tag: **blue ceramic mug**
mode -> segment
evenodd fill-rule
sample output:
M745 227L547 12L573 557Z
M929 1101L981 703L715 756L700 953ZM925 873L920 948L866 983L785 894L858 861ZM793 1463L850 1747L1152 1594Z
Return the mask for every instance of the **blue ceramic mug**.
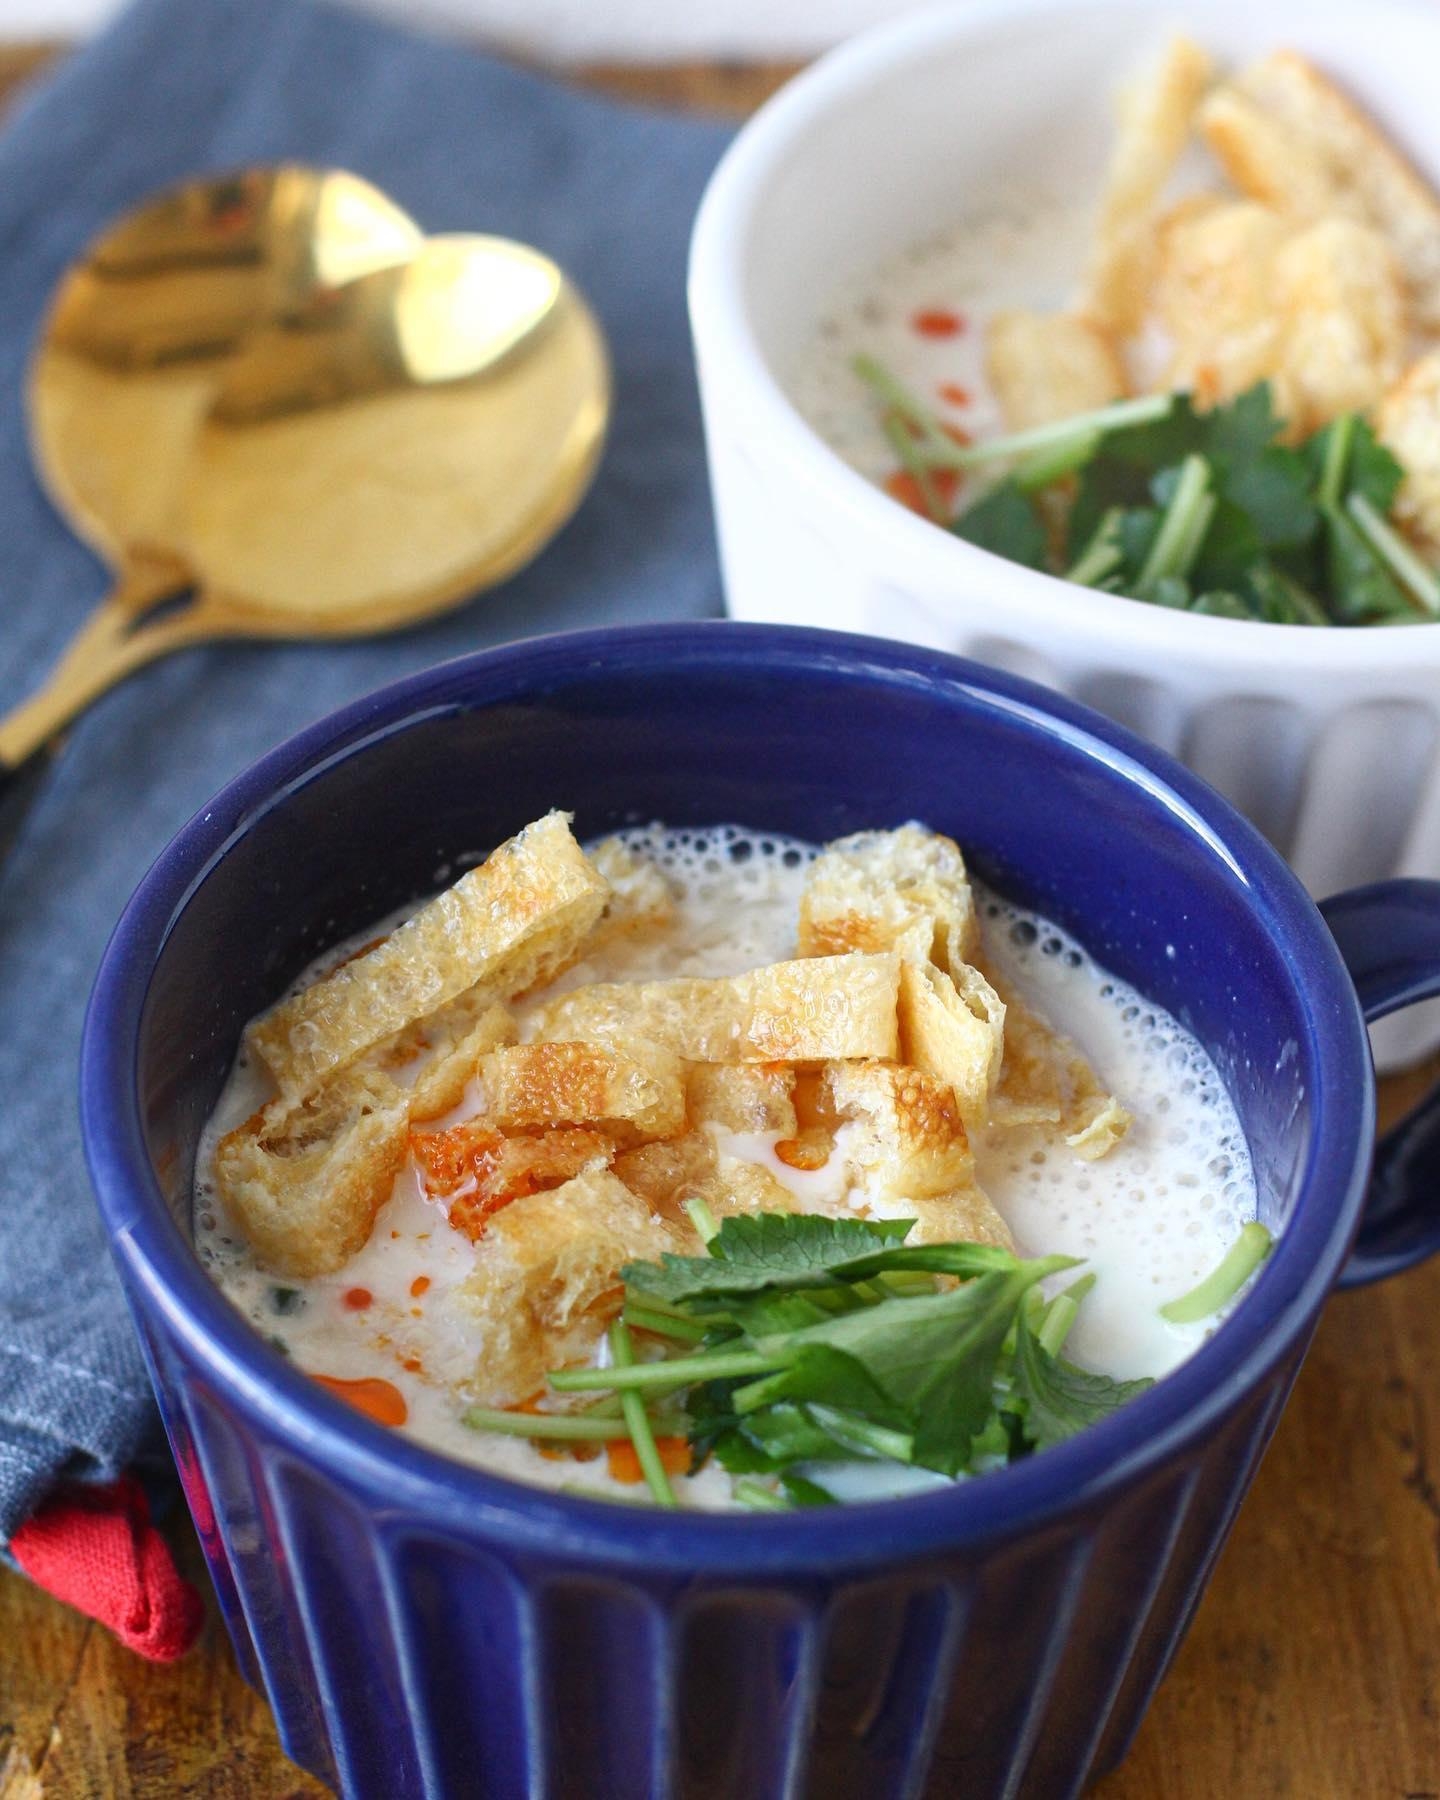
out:
M124 913L100 971L83 1044L83 1119L94 1183L240 1664L270 1698L288 1754L351 1796L839 1797L1069 1795L1120 1759L1185 1629L1333 1285L1399 1269L1440 1247L1440 1216L1425 1210L1438 1112L1420 1114L1382 1149L1371 1212L1365 1212L1375 1116L1365 1019L1440 990L1440 885L1395 882L1333 902L1326 922L1263 839L1178 764L1095 715L1004 674L914 648L821 632L721 624L647 628L542 639L462 660L392 686L303 732L230 785L166 849ZM520 1487L386 1432L306 1380L234 1314L191 1255L189 1197L195 1146L246 1023L322 948L433 888L440 865L494 843L554 805L573 809L581 837L656 817L677 825L733 821L817 840L915 817L960 839L980 876L1076 933L1099 960L1178 1016L1205 1042L1236 1099L1278 1245L1246 1300L1187 1364L1100 1426L1017 1466L938 1494L798 1515L670 1515Z

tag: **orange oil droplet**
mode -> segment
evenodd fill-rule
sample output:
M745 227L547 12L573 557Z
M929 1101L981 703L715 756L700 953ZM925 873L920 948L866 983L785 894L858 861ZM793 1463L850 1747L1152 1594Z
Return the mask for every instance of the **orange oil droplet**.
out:
M373 1304L373 1296L367 1288L357 1286L346 1290L342 1296L342 1304L346 1309L358 1311L368 1309Z
M940 308L927 308L916 312L911 319L912 329L920 336L934 339L951 338L959 335L966 329L966 321L963 315L953 310Z
M392 1428L404 1425L408 1417L408 1407L400 1390L384 1378L370 1377L348 1379L314 1373L311 1378L351 1406L380 1424Z

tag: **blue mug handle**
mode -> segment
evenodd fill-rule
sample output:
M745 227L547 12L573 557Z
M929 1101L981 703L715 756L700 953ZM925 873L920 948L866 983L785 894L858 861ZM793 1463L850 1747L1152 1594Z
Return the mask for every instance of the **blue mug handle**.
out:
M1440 881L1397 879L1347 891L1322 902L1319 908L1338 944L1368 1024L1415 1002L1440 995ZM1439 1086L1377 1144L1366 1208L1350 1259L1337 1284L1348 1289L1398 1273L1440 1250L1440 1090Z

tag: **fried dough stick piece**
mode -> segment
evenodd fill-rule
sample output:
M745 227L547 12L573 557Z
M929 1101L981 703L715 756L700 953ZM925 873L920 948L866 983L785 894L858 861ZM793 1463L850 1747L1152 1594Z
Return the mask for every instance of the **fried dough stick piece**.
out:
M894 1056L898 1045L897 1016L900 960L894 955L824 957L776 964L731 978L683 978L653 982L599 984L567 992L538 1010L530 1025L534 1041L587 1040L614 1042L638 1036L688 1061L704 1063L818 1062L845 1057Z
M409 1149L431 1197L448 1200L447 1217L450 1227L477 1242L495 1211L526 1195L558 1186L582 1173L607 1167L615 1153L615 1144L602 1134L587 1129L567 1127L507 1135L492 1128L483 1118L473 1117L442 1130L409 1132Z
M1348 218L1332 218L1304 229L1283 246L1275 260L1273 303L1281 315L1283 352L1277 381L1292 434L1304 437L1347 411L1368 413L1399 377L1410 333L1402 271L1381 232Z
M912 823L891 831L862 832L829 844L811 866L800 905L799 946L803 955L843 949L893 950L902 957L899 1002L899 1058L952 1087L969 1130L982 1130L1001 1061L1005 1007L971 961L979 943L979 929L963 855L953 840Z
M1211 407L1235 397L1263 379L1271 379L1278 414L1289 417L1288 397L1276 377L1282 358L1282 321L1274 296L1274 262L1293 231L1293 224L1274 209L1254 201L1204 197L1181 203L1160 227L1155 294L1156 312L1173 345L1166 383L1191 392L1199 406Z
M554 976L575 957L587 932L599 920L610 890L571 836L567 815L555 811L526 828L378 944L277 1007L251 1027L248 1040L286 1098L299 1098L330 1074L357 1060L365 1051L473 989L487 1000L504 1000Z
M1263 58L1214 90L1202 104L1198 116L1201 132L1224 169L1243 192L1302 222L1340 215L1369 225L1384 235L1398 259L1416 318L1432 329L1440 325L1440 197L1362 108L1305 58L1292 50L1279 50Z
M711 1132L697 1128L670 1140L653 1142L617 1156L613 1166L614 1174L661 1216L676 1225L690 1229L683 1207L688 1198L702 1199L716 1217L764 1211L792 1212L803 1209L794 1193L762 1165L721 1153Z
M650 932L669 922L674 915L674 895L670 883L658 865L634 853L619 837L610 837L593 846L586 855L608 885L611 893L600 919L585 939L583 950L585 955L618 938Z
M1123 396L1127 390L1125 372L1116 347L1099 324L1072 314L1043 315L1018 311L994 315L986 329L986 374L1008 426L1016 431L1053 423L1096 410ZM1044 487L1035 498L1051 559L1057 562L1065 555L1068 517L1076 481L1072 478Z
M451 1043L437 1046L413 1085L406 1087L381 1055L373 1055L337 1073L299 1101L278 1098L220 1141L216 1157L216 1182L227 1209L266 1268L301 1278L337 1270L362 1248L406 1158L411 1121L454 1106L481 1057L513 1032L506 1009L495 1005Z
M1038 1124L1055 1126L1073 1152L1084 1161L1098 1160L1117 1144L1132 1124L1132 1114L1112 1095L1107 1093L1078 1047L1055 1029L997 976L990 977L1006 1000L1005 1057L992 1109L992 1123L998 1128Z
M1207 407L1233 398L1264 378L1271 383L1277 412L1288 424L1287 436L1299 440L1345 411L1368 411L1399 375L1410 328L1400 267L1382 234L1350 218L1337 217L1304 226L1258 201L1213 202L1182 207L1162 230L1156 308L1175 345L1168 378Z
M1099 324L1068 313L1044 314L1017 310L995 314L986 331L986 374L1008 427L1014 431L1049 424L1096 410L1124 396L1127 386L1124 369L1113 342Z
M824 1078L826 1103L852 1128L843 1140L854 1177L885 1216L914 1216L917 1222L909 1242L924 1243L961 1240L1014 1247L1008 1227L975 1181L973 1158L954 1095L947 1085L911 1067L868 1062L828 1064Z
M1138 328L1147 305L1154 265L1156 209L1189 138L1194 116L1214 69L1210 57L1192 41L1179 37L1170 44L1155 70L1128 96L1122 106L1120 126L1108 171L1082 310L1108 333L1125 338Z
M551 1041L498 1049L481 1059L480 1070L487 1120L504 1131L562 1125L591 1126L627 1144L672 1136L683 1130L686 1120L685 1071L679 1058L661 1046L630 1037L609 1043Z
M1382 401L1377 413L1377 430L1381 441L1402 464L1406 472L1393 508L1395 518L1433 560L1440 560L1440 350L1433 350L1417 360Z
M516 1199L493 1216L477 1242L475 1267L458 1291L461 1303L474 1322L479 1357L470 1386L476 1400L489 1405L518 1403L542 1387L547 1370L588 1355L622 1302L620 1271L631 1260L656 1260L666 1250L683 1250L695 1242L693 1231L684 1236L656 1214L611 1172L594 1169L558 1187Z
M803 957L819 957L854 951L874 953L893 950L910 959L932 961L946 968L954 958L967 961L980 941L974 903L963 855L955 841L912 822L892 830L863 831L831 842L810 866L800 905L798 946Z
M787 1064L695 1064L688 1065L686 1076L686 1106L691 1121L698 1125L712 1124L737 1133L778 1133L781 1138L794 1137L798 1127L794 1097L796 1071Z

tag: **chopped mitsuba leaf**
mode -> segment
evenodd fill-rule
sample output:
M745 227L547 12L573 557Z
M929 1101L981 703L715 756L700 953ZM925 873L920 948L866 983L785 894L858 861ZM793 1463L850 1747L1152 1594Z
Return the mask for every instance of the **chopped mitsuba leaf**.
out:
M693 1474L711 1460L749 1485L752 1505L827 1505L831 1498L816 1472L835 1462L876 1461L924 1468L950 1477L979 1473L1028 1455L1119 1405L1143 1384L1115 1384L1060 1359L1058 1352L1092 1283L1084 1277L1046 1304L1039 1284L1077 1263L1064 1255L1028 1260L991 1244L908 1245L912 1221L860 1221L780 1213L727 1217L710 1236L705 1255L632 1263L623 1270L627 1312L688 1327L652 1337L666 1352L659 1361L635 1362L621 1324L614 1329L611 1368L556 1371L548 1378L555 1394L606 1392L608 1413L548 1415L586 1421L575 1429L632 1439L655 1498L667 1504L664 1472L649 1454L661 1418L668 1437L683 1406ZM529 1413L520 1429L539 1437L548 1425Z
M960 449L922 405L869 358L856 368L884 404L887 431L905 426L904 465L916 480L937 470L978 470L977 483L1009 465L947 527L965 540L1029 568L1060 574L1078 585L1214 617L1303 626L1395 624L1440 617L1440 577L1387 518L1405 472L1362 417L1344 414L1299 445L1287 443L1268 383L1262 382L1226 404L1200 412L1186 393L1148 397Z
M961 514L951 527L956 535L1007 560L1038 570L1047 567L1047 537L1032 500L1013 480L1006 480L994 487L980 500Z

